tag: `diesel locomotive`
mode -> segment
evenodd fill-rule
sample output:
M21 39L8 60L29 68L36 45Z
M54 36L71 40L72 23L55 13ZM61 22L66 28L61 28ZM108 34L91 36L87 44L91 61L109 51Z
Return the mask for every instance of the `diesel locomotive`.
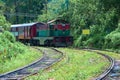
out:
M56 19L51 21L50 21L46 23L40 22L31 23L19 24L11 25L11 33L16 37L16 41L17 40L24 43L30 43L30 45L38 45L53 46L68 46L72 45L73 41L73 37L70 34L70 23L69 25L66 21L62 20Z

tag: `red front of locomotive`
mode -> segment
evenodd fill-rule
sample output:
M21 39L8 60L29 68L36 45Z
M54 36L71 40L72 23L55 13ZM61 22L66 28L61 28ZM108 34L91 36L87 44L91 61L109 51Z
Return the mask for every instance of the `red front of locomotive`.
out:
M52 25L52 27L53 31L52 29L53 33L52 31L53 34L52 35L54 36L54 40L53 41L55 46L69 46L73 44L73 38L70 34L70 25L68 23L64 23L59 21L60 22L56 22L56 24ZM53 27L54 27L55 28L53 28Z

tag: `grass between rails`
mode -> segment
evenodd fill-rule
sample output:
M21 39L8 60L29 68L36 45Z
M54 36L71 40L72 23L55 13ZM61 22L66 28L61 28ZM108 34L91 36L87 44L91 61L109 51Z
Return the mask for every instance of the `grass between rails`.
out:
M107 67L109 64L104 57L101 56L92 52L82 51L84 50L79 50L64 48L60 48L58 49L65 53L64 55L65 55L64 59L60 62L53 66L48 69L44 70L46 71L42 71L36 76L32 76L26 79L27 80L90 80L90 78L94 77L92 76L97 76L105 69L105 65Z
M25 52L21 54L17 53L19 54L15 57L11 57L13 58L4 61L4 63L0 63L0 74L10 71L15 70L16 69L27 65L38 59L42 56L42 53L39 51L33 48L29 47L25 47Z

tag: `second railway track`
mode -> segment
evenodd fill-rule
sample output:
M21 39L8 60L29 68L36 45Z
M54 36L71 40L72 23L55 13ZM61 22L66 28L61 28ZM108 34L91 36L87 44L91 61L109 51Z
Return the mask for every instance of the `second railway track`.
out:
M63 53L53 48L44 48L43 54L44 53L42 58L36 61L29 65L22 68L18 69L14 71L13 71L3 74L0 75L0 80L20 80L25 78L26 77L37 73L41 70L45 69L49 67L53 64L59 61L63 58ZM37 48L37 49L41 51L41 50Z
M108 59L108 60L110 63L109 67L99 76L93 80L106 80L106 78L112 71L115 65L115 60L111 57L107 55L96 50L90 49L84 49L88 51L96 52L96 53L101 55Z

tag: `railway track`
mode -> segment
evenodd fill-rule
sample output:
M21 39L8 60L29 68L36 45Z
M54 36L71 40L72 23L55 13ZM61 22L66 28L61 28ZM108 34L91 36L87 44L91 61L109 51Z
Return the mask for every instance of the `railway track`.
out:
M115 60L115 65L113 69L110 73L104 80L120 80L120 60Z
M43 57L40 59L36 61L31 64L24 67L10 72L3 74L0 75L0 80L21 80L31 75L33 75L39 72L39 71L47 68L59 61L62 60L63 56L63 53L53 48L44 48L44 51L42 51L43 53ZM41 50L37 48L37 49L41 51Z
M110 63L109 67L99 76L93 80L112 80L107 78L112 71L113 71L115 64L115 60L111 57L107 55L92 49L85 49L85 50L93 52L97 52L96 53L101 55L108 59Z
M97 78L96 80L120 80L120 60L116 60L109 56L107 56L108 59L111 63L108 69ZM97 51L94 52L96 52L101 54L101 52ZM108 50L108 52L109 52L109 51ZM104 55L105 55L106 54L104 54ZM102 53L102 54L103 54L103 53Z

